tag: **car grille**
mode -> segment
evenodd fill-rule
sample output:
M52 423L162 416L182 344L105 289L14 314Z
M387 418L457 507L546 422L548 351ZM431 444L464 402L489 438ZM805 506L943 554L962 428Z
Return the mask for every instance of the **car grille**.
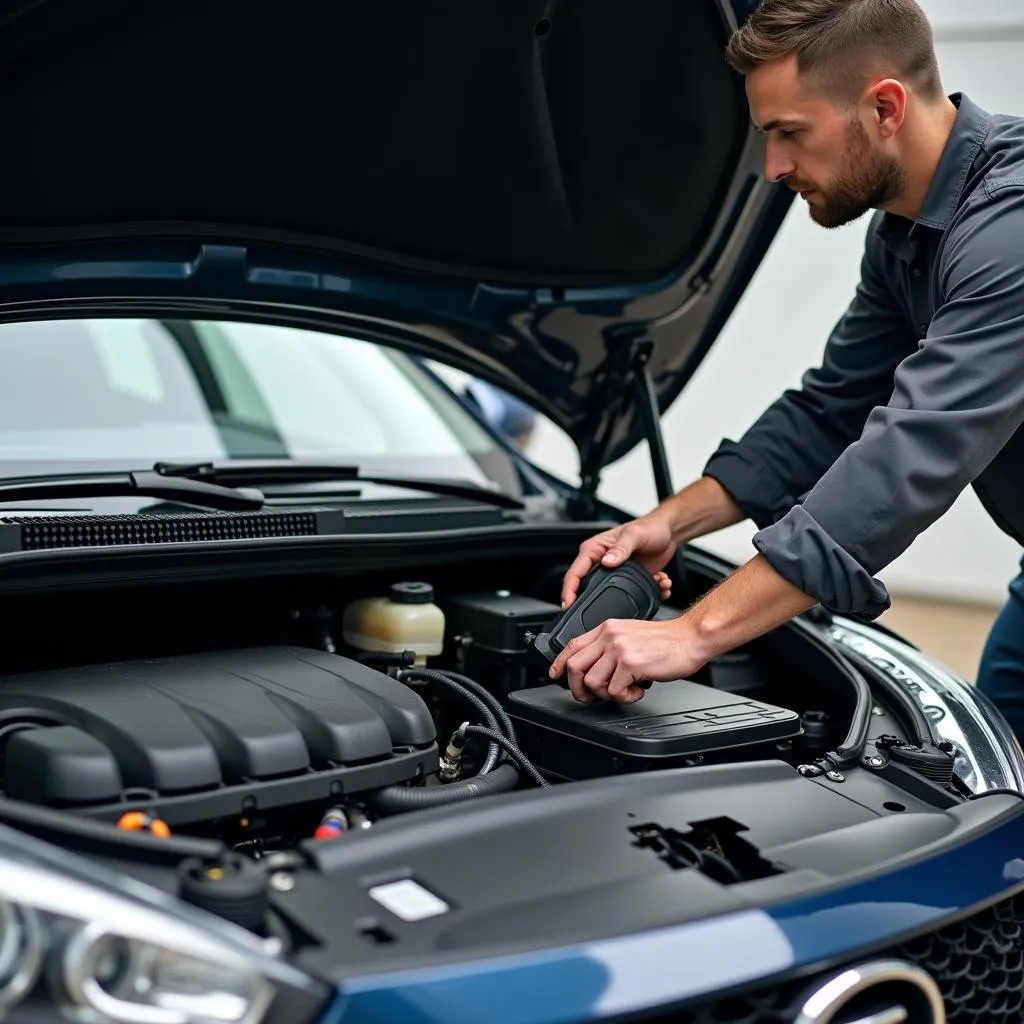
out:
M933 976L942 992L950 1024L1020 1024L1024 1019L1024 895L1018 895L954 924L864 959L895 958L913 962ZM643 1024L791 1024L798 995L814 984L814 979L801 979L688 1009L644 1019Z

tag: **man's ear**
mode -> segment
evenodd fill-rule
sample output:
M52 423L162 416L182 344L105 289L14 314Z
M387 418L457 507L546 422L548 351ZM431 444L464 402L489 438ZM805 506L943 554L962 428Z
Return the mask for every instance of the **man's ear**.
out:
M906 115L907 101L907 93L905 87L896 79L884 79L870 86L867 98L880 135L884 140L893 137L902 125Z

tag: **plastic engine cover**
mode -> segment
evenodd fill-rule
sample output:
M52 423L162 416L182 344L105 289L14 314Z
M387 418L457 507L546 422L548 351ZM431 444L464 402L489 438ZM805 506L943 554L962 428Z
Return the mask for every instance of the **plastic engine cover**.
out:
M129 807L147 806L172 825L377 789L434 771L438 762L435 728L426 703L402 683L350 659L306 648L268 647L41 672L0 679L0 725L24 727L7 738L3 792L10 798L71 809L113 821Z
M671 767L692 757L725 754L742 747L759 748L800 735L800 718L796 712L686 680L654 685L639 702L627 705L604 701L587 704L577 703L567 688L553 684L510 694L508 711L522 740L519 745L539 767L574 780L621 771Z

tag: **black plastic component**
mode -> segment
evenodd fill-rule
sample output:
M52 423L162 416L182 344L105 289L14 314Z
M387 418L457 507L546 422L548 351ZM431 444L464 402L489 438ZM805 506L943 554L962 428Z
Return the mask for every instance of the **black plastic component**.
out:
M606 702L579 704L565 688L555 684L510 694L508 711L520 735L520 745L537 767L574 780L618 772L669 767L695 757L749 746L756 749L800 735L799 717L795 712L719 691L690 681L683 680L654 686L641 701L628 705Z
M485 682L490 690L506 695L511 691L548 682L541 659L528 656L533 639L553 624L562 613L558 605L502 590L456 597L444 603L448 649L454 650L458 671Z
M894 871L990 830L997 821L1024 813L1021 799L1006 795L938 811L910 803L906 813L876 828L877 812L863 805L842 785L809 781L781 761L763 761L595 780L534 793L526 790L500 802L472 801L437 812L426 812L415 822L379 821L350 843L304 843L303 851L326 876L300 872L294 891L273 899L303 929L320 937L323 945L298 952L295 965L341 978L340 962L346 978L393 969L414 969L504 954L517 947L530 951L682 923L783 901L794 902L881 870ZM697 846L721 851L746 881L723 885L700 870L676 869L639 844L633 827L653 824L691 840L710 832L719 842ZM369 895L371 888L409 878L446 903L448 911L410 922L386 909ZM362 939L355 923L372 917L395 937L386 949ZM899 801L903 792L872 775L871 782ZM746 854L728 837L728 822L737 825ZM801 867L794 869L779 852L800 851ZM759 878L766 866L783 873Z
M578 597L547 632L539 634L534 641L534 648L550 665L572 639L589 631L609 619L631 619L652 620L661 606L660 589L650 573L636 562L628 561L612 570L599 566L588 576Z
M808 710L801 716L801 723L803 734L801 748L809 754L823 753L828 749L831 731L829 717L826 712L818 710Z
M411 497L385 500L362 498L339 503L345 514L345 533L350 534L379 534L396 533L403 534L446 530L454 531L508 525L504 509L486 501L467 498L447 497L441 498Z
M371 668L345 658L306 648L269 647L60 670L10 677L0 681L0 726L34 725L9 737L4 762L6 795L113 820L128 809L151 809L172 826L211 818L373 790L406 781L437 769L438 757L434 723L423 699L404 685Z
M229 853L212 865L195 858L186 860L180 865L178 894L182 900L215 914L244 928L259 932L264 924L268 908L268 876L256 863L241 855Z
M737 694L752 693L765 690L769 684L769 678L754 657L746 651L731 651L717 657L708 664L708 672L712 686L723 691Z
M69 804L87 802L105 802L119 799L123 787L118 766L111 751L98 739L74 727L58 726L16 732L8 741L6 755L8 765L5 792L8 797L35 803Z
M424 582L400 582L391 585L389 592L390 599L395 603L408 604L426 604L434 601L434 589L431 584Z
M83 515L11 516L0 518L0 553L54 549L204 542L293 537L340 536L345 532L345 513L342 509L306 508L298 510L264 510L247 512L143 513L119 515Z
M888 755L893 761L910 769L924 778L942 787L948 787L952 783L955 765L955 759L952 752L932 744L926 744L919 746L906 743L895 737L884 736L875 741L878 749Z

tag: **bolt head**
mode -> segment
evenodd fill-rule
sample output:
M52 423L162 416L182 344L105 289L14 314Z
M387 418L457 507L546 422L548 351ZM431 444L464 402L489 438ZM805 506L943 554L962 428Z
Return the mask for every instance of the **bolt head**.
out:
M269 884L275 891L282 892L289 892L293 890L296 884L294 875L286 872L275 872L269 876Z
M829 771L825 773L827 778L832 781L837 782L841 782L845 781L845 777L839 772L835 771Z

